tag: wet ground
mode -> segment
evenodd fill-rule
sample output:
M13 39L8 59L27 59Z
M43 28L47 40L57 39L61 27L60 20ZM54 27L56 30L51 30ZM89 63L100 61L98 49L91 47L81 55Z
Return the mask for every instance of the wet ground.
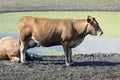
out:
M97 53L95 54L83 54L75 55L73 56L74 64L70 66L69 67L65 65L64 58L64 56L41 56L35 55L33 61L27 61L29 62L25 64L17 63L12 63L8 61L4 60L5 61L0 61L0 80L119 80L120 78L120 54L113 53L111 54L107 54Z

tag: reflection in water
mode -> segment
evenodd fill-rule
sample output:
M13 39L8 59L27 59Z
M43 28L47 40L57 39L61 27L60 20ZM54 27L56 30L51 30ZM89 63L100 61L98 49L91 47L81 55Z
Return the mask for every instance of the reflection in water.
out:
M78 53L93 53L97 52L108 53L120 53L120 39L113 39L99 38L93 37L87 36L89 37L86 37L84 41L82 42L84 43L82 43L77 47L73 49L73 52ZM63 55L63 48L60 46L54 46L52 47L46 47L48 48L44 47L36 47L28 50L28 52L33 53L48 54L49 52L49 56L51 54L55 55L53 54L60 54L62 53ZM4 33L6 34L1 33L0 36L0 38L7 36L18 37L18 35L16 34L8 34Z

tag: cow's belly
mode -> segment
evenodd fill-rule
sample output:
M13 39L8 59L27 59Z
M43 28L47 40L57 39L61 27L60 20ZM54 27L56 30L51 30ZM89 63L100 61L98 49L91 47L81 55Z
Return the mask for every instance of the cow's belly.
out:
M54 46L61 45L57 43L44 43L42 44L41 45L41 46L46 47Z
M80 38L80 39L71 40L69 43L69 47L73 48L76 47L81 43L83 43L81 42L85 39L84 38Z
M38 34L34 34L31 39L35 41L34 42L38 45L36 46L42 46L47 47L51 46L60 45L61 43L61 38L59 32L58 34L56 30L56 33L55 30L53 31L49 31L47 32L43 31L39 31Z
M47 47L52 46L60 45L61 43L61 41L59 37L50 37L52 38L48 38L44 39L40 42L41 46Z
M52 41L43 41L42 43L41 41L41 46L47 47L59 45L62 44L60 42Z

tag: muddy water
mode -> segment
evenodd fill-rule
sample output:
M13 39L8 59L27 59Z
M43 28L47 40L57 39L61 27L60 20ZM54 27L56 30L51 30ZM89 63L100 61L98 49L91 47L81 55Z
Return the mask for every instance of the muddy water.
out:
M97 37L87 36L83 42L77 47L73 49L73 52L78 53L93 53L97 52L106 53L120 53L120 39L111 39L101 38ZM49 50L53 50L59 52L63 52L63 48L60 46L54 46L52 47L47 47L49 48L43 47L38 48L38 47L28 50L29 52L34 53L40 53L41 49L43 52L40 54L49 54L47 53L52 54L54 53L51 51L47 51ZM0 38L7 36L11 36L16 37L19 35L15 34L5 34L7 33L3 34L4 33L0 34ZM47 50L46 52L44 51Z

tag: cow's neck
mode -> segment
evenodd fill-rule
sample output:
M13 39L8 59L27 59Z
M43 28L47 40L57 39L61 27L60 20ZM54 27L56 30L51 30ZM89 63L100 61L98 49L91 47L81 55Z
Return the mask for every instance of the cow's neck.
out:
M78 22L79 24L80 25L76 25L76 30L80 38L81 37L83 38L88 34L87 29L89 25L87 21L88 20L82 20Z

